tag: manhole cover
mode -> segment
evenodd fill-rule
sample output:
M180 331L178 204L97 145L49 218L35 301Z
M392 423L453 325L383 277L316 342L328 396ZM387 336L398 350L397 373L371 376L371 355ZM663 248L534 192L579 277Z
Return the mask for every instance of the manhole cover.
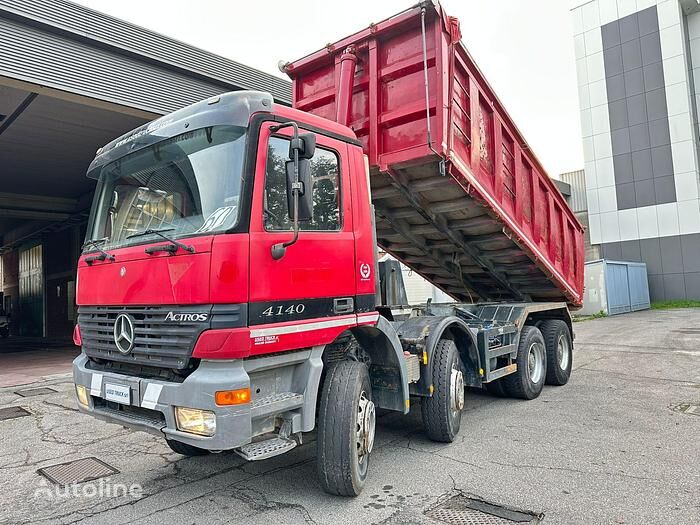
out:
M681 403L673 407L673 410L679 412L686 414L696 415L700 416L700 405L692 403Z
M45 387L40 388L24 389L13 392L20 396L25 397L29 397L50 394L58 392L53 389Z
M30 412L29 412L23 408L19 407L9 407L0 409L0 420L6 420L18 418L23 417L30 415Z
M69 462L45 467L37 470L37 472L56 484L60 486L89 481L112 475L118 473L119 471L96 458L91 457Z
M430 510L425 513L428 517L453 525L510 525L517 523L538 524L541 517L528 513L509 509L478 500L472 499L461 495L457 495Z

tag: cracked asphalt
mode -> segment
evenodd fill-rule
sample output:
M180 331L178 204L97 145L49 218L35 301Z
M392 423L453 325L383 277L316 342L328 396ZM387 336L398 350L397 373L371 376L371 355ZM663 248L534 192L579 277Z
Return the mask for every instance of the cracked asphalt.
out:
M678 403L700 403L700 309L643 312L577 323L573 377L566 387L547 387L539 398L529 402L494 398L479 392L468 392L461 433L451 445L432 443L423 435L418 410L407 416L389 413L380 417L369 479L363 493L355 499L336 498L322 493L316 480L314 435L305 436L305 443L284 456L248 464L233 452L188 459L171 452L161 439L98 421L77 412L70 376L55 376L33 386L49 386L59 392L24 399L13 393L16 388L0 388L0 407L22 406L32 415L0 422L0 523L110 524L221 523L252 524L437 523L423 513L453 495L463 494L496 504L544 515L544 524L700 524L700 417L672 410ZM42 467L93 456L118 469L108 483L141 486L143 495L98 496L46 494L50 486L36 471Z

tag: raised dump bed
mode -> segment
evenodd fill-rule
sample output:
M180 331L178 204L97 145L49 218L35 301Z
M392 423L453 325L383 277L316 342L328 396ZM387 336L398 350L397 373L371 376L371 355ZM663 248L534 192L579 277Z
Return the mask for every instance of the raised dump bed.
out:
M440 6L427 1L285 66L293 82L293 103L295 107L351 126L362 142L369 161L379 245L441 289L460 300L566 301L573 306L581 305L583 290L583 229L531 150L462 44L458 20L447 16ZM353 84L351 101L342 83Z

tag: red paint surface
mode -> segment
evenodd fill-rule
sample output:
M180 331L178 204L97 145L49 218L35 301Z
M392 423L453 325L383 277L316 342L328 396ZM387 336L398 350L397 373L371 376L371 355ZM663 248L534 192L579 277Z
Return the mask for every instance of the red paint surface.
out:
M571 211L461 42L458 22L444 13L441 7L427 5L426 30L432 145L449 163L449 174L476 199L482 201L524 247L530 257L548 275L571 304L581 304L583 289L583 228ZM334 120L346 93L341 87L340 63L344 50L353 45L358 58L348 125L355 131L373 168L383 171L422 165L436 160L428 145L420 8L416 7L361 31L291 64L286 70L293 81L293 103L295 108Z
M195 248L195 253L190 253L180 249L174 256L164 252L147 255L144 250L147 246L164 244L162 240L151 243L109 251L116 256L114 261L97 261L89 265L85 262L85 256L81 257L78 264L78 287L76 301L77 305L148 305L171 304L202 304L210 302L209 286L212 236L195 237L187 238L187 243Z

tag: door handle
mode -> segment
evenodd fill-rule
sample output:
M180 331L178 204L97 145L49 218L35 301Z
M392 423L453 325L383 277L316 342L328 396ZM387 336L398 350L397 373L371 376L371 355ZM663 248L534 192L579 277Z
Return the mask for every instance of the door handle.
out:
M333 306L334 313L339 314L352 313L354 310L354 298L350 297L345 298L338 298L334 299Z

